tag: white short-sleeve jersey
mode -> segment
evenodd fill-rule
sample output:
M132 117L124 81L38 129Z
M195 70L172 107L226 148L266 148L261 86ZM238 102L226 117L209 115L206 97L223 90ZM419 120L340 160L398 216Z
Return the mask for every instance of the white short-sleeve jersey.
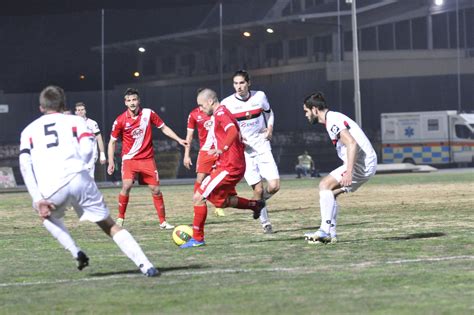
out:
M326 114L326 129L332 142L335 146L339 157L346 165L347 161L347 147L339 140L341 130L347 129L358 145L358 149L355 163L358 164L362 163L366 165L376 163L377 159L376 154L368 138L359 126L349 117L341 113L333 111L328 111Z
M265 122L264 112L268 113L271 111L269 103L265 94L263 91L250 91L250 96L246 99L239 99L236 94L227 97L220 103L223 105L231 112L239 123L240 130L245 144L245 153L252 155L261 154L265 152L271 151L271 146L269 141L265 138L266 120Z
M83 118L71 115L66 115L59 113L54 113L41 116L26 127L21 133L20 148L20 161L21 171L28 189L34 201L48 198L64 186L75 176L80 172L87 169L87 165L92 157L92 149L94 138L93 134L89 131Z
M89 118L86 118L85 120L87 127L91 133L95 136L99 135L101 132L97 123L97 122ZM94 164L98 157L98 152L97 141L95 137L94 138L93 157Z

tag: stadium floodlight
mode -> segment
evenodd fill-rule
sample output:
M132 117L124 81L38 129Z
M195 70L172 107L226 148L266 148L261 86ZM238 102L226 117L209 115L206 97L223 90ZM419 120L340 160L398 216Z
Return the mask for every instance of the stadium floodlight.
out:
M444 0L434 0L434 4L438 6L440 6L444 4Z
M134 77L139 77L140 75L141 74L137 71L136 70L133 74Z
M79 77L80 80L85 80L85 75L83 74L82 73Z
M139 47L138 50L139 52L143 53L147 50L143 47Z
M349 4L353 3L352 2L352 0L346 0L345 2Z
M246 37L250 37L251 35L251 33L247 31L245 31L244 33L243 31L243 36Z
M269 28L266 29L266 32L271 34L275 32L274 31L273 29L269 27Z

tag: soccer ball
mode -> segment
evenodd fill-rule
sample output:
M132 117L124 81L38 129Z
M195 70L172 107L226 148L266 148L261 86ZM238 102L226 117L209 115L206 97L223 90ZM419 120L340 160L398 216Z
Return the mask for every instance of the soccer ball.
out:
M187 225L180 225L175 227L172 234L172 238L175 244L179 246L182 245L191 239L193 235L193 230L191 226Z

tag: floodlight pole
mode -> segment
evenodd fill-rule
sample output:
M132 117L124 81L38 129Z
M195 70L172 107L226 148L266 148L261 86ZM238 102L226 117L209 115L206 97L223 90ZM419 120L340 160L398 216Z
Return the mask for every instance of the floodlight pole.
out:
M352 0L351 10L352 16L352 27L353 49L353 61L354 83L354 95L355 111L355 115L356 123L362 128L361 107L360 85L359 66L358 44L357 29L356 6L356 0Z
M457 92L458 98L457 96L458 104L458 111L460 112L462 111L461 90L461 77L460 73L461 69L460 62L460 46L459 25L459 5L458 0L456 0L456 35L457 55Z
M219 56L219 84L220 91L219 91L221 100L223 97L223 8L222 1L220 1L219 4Z
M105 31L104 33L105 25L105 10L101 8L101 99L102 105L101 103L102 113L102 129L105 130L106 121L105 120L105 68L104 64L105 56L104 50L105 50L104 44L105 40ZM104 181L106 181L107 177L107 175L106 171L107 167L104 167L103 170ZM105 131L103 134L106 135Z

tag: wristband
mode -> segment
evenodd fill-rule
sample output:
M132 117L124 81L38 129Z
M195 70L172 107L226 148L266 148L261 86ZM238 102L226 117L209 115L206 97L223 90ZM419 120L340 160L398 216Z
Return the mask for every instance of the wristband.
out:
M106 157L104 152L100 152L100 160L106 160Z

